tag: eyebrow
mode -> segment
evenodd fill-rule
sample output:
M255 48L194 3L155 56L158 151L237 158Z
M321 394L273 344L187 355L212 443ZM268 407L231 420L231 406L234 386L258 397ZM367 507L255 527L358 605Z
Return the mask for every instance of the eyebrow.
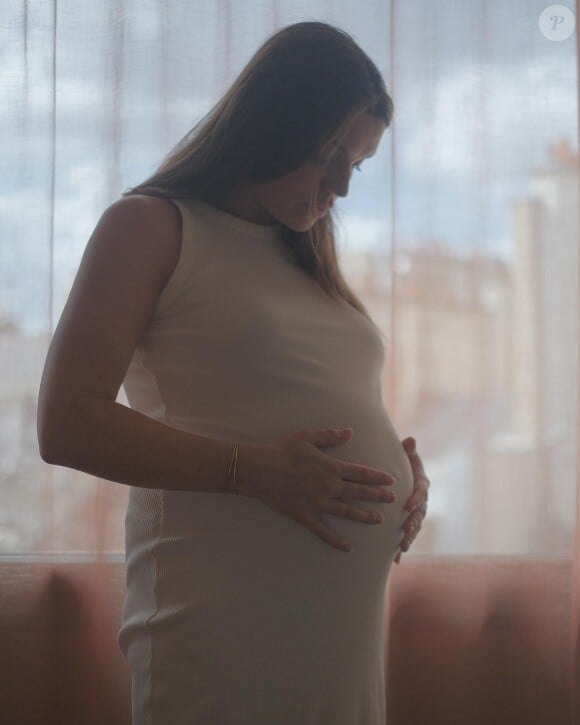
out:
M348 151L344 145L335 140L333 140L332 144L340 149L344 151ZM376 151L371 154L367 154L362 158L372 158L376 153Z

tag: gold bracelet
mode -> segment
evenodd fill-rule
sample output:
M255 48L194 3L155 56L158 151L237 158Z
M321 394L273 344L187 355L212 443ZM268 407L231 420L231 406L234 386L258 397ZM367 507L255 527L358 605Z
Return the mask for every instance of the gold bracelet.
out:
M226 492L236 494L234 495L239 495L238 486L236 479L237 460L239 449L239 443L235 443L233 447L232 458L231 458L227 476L228 480L226 487ZM232 482L230 486L229 482L230 478Z

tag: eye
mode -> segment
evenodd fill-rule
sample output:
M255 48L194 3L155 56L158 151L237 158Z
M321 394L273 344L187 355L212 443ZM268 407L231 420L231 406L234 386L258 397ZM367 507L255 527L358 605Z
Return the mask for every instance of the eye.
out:
M318 156L315 160L315 162L319 164L323 164L327 163L328 159ZM361 166L362 162L361 162L353 165L353 166L357 171L362 172L362 170Z

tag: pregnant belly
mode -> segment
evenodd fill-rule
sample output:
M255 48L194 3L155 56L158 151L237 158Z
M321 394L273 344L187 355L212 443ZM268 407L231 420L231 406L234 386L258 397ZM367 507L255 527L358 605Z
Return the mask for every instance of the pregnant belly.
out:
M326 455L391 473L397 480L391 488L399 498L394 504L357 499L347 499L353 506L378 511L384 516L381 525L344 519L331 513L318 512L318 516L328 528L353 544L353 552L341 551L319 537L304 525L270 509L259 499L204 493L165 492L164 521L165 537L158 541L158 556L164 559L162 570L175 588L190 586L182 572L191 572L194 579L212 587L212 597L245 596L247 607L261 607L260 599L268 589L278 598L288 598L300 608L309 606L315 601L323 610L341 601L346 609L382 606L385 585L394 556L404 536L402 526L408 515L404 507L413 490L413 477L409 459L383 407L370 414L358 417L351 411L347 419L354 430L350 440L343 444L321 448ZM291 428L324 427L315 424L306 425L297 421ZM330 419L345 420L343 414Z
M342 537L351 541L355 550L360 549L367 552L369 558L378 557L377 565L381 567L381 561L395 553L403 537L402 526L409 514L405 510L405 506L413 490L413 475L411 465L400 439L386 412L383 408L371 422L368 415L357 425L353 425L354 431L347 443L324 449L325 453L342 460L355 463L392 474L397 481L389 489L397 494L397 500L393 503L374 502L361 499L344 499L349 503L360 508L379 511L383 518L383 523L379 525L366 524L326 514L322 515L327 525Z

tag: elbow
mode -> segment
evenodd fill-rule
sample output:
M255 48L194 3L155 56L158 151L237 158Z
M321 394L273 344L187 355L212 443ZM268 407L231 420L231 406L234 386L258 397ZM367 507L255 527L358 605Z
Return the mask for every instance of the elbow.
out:
M38 413L37 418L37 437L40 456L44 462L51 464L57 464L57 448L53 426L47 421L46 416L42 416Z
M49 446L46 441L41 441L39 438L39 453L42 460L46 463L54 465L58 465L57 461L55 456L54 449Z
M50 412L39 409L37 415L37 437L39 453L44 462L55 465L68 465L67 461L69 457L67 453L68 449L66 442L67 438L66 433L66 416L62 412Z
M50 400L49 389L43 378L39 391L37 400L36 425L38 448L41 459L47 463L53 464L55 455L55 433L56 427L55 422L57 418L54 413L54 401Z
M50 464L74 468L78 468L78 462L86 452L88 435L87 430L87 421L91 416L91 407L85 401L67 399L58 403L53 402L49 405L39 405L37 416L37 436L39 452L43 461Z

